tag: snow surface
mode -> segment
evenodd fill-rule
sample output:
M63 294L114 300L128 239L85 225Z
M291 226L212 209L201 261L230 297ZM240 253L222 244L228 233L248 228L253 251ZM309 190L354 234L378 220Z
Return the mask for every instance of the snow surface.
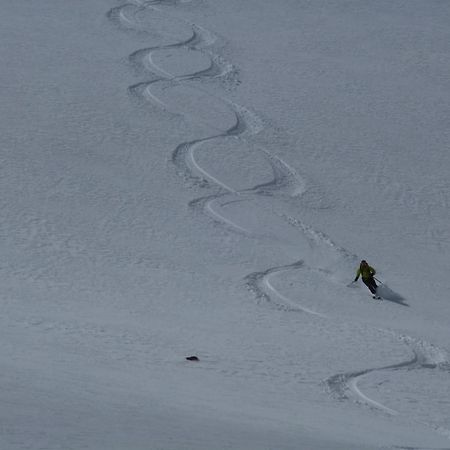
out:
M450 243L450 2L438 0L278 0L131 0L121 3L114 0L7 0L2 3L1 25L0 180L1 198L0 449L184 450L261 449L355 450L380 449L450 449L450 303L447 289ZM377 268L385 301L374 301L362 283L350 284L361 257ZM198 355L198 363L185 360L189 355Z

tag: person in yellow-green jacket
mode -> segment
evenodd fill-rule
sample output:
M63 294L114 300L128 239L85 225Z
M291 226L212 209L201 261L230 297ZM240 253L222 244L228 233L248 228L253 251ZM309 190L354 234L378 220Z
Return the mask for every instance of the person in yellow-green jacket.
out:
M358 279L360 275L363 282L369 289L373 295L373 298L380 299L382 298L377 295L377 289L378 287L375 281L374 276L376 274L376 270L372 267L364 260L362 260L356 274L354 281L355 283Z

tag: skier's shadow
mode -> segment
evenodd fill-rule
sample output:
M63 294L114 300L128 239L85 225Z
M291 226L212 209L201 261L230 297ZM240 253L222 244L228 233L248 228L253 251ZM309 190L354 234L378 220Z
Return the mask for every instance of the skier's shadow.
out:
M387 285L383 284L378 286L377 293L378 294L385 300L389 301L405 306L409 307L410 306L406 301L404 297L390 289Z

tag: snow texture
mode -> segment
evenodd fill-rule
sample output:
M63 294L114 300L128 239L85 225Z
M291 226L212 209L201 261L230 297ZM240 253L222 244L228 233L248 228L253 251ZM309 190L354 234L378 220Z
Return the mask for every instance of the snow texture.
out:
M179 450L290 450L450 449L450 304L445 283L450 265L450 3L445 1L237 0L79 0L4 1L0 18L2 100L0 104L0 234L1 242L0 449ZM362 258L377 269L383 301L375 301L362 283L350 283Z

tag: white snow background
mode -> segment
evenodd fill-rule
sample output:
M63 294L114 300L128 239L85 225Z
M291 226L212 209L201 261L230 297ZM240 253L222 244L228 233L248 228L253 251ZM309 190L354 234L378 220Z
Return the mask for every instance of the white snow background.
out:
M0 108L0 293L0 449L123 450L450 449L450 301L448 291L450 260L450 2L439 0L164 0L119 2L114 0L3 0L0 18L1 97ZM377 269L384 301L375 301L362 283L350 285L362 257ZM185 360L195 354L199 362Z

